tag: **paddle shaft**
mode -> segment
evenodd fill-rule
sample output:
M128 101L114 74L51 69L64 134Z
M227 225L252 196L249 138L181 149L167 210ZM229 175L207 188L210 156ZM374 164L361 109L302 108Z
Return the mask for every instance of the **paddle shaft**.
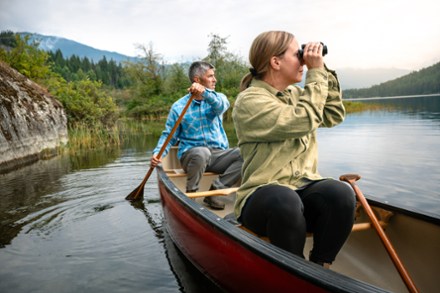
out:
M161 148L157 156L159 160L166 149L175 132L180 124L185 114L191 103L194 98L194 95L191 95L188 101L177 120L164 143ZM129 194L126 198L128 200L135 201L139 199L137 198L142 198L142 196L140 197L138 196L142 193L144 186L155 168L155 166L151 166L140 185L137 187L136 192L133 192Z
M366 199L359 187L354 183L361 177L358 175L350 174L340 176L340 180L348 182L351 186L355 192L357 197L371 221L375 229L383 243L386 249L398 271L410 292L419 292L407 271L404 266L387 236Z

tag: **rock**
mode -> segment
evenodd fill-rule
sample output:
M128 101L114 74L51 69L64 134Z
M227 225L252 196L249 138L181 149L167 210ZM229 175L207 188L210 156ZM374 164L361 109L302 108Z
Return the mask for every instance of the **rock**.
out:
M4 173L30 163L34 162L39 159L56 155L56 149L63 144L67 143L68 138L67 129L67 116L61 103L40 86L19 73L15 70L4 63L0 61L0 173Z

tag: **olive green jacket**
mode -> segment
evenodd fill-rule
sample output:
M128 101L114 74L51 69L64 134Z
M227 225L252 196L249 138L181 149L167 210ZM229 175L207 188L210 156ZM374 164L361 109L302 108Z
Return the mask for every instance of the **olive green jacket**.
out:
M340 88L336 73L327 69L312 69L307 72L304 89L298 86L290 86L284 91L280 92L263 81L254 79L248 88L239 94L235 103L232 115L238 139L238 145L244 161L242 169L242 184L237 192L237 196L235 204L235 214L238 219L242 209L248 197L259 187L270 184L277 184L287 186L295 190L303 186L312 180L318 180L323 179L317 170L318 154L316 131L318 127L332 127L344 121L345 112Z

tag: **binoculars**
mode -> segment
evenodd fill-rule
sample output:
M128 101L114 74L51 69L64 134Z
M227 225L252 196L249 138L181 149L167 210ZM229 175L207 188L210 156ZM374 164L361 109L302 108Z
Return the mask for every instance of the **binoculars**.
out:
M303 44L302 43L301 48L298 52L298 56L301 61L303 59L304 49L306 45L307 44ZM321 42L322 46L323 44L322 56L325 56L328 52L327 46L323 43Z

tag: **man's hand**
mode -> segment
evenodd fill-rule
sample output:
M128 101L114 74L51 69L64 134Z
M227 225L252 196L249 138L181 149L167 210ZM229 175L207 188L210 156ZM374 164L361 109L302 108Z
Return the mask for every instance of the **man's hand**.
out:
M191 94L195 96L195 99L200 100L202 99L202 95L205 90L205 87L199 83L195 82L194 82L188 90Z
M156 156L158 155L153 155L151 158L150 162L150 166L152 167L156 167L160 162L161 164L161 159Z

